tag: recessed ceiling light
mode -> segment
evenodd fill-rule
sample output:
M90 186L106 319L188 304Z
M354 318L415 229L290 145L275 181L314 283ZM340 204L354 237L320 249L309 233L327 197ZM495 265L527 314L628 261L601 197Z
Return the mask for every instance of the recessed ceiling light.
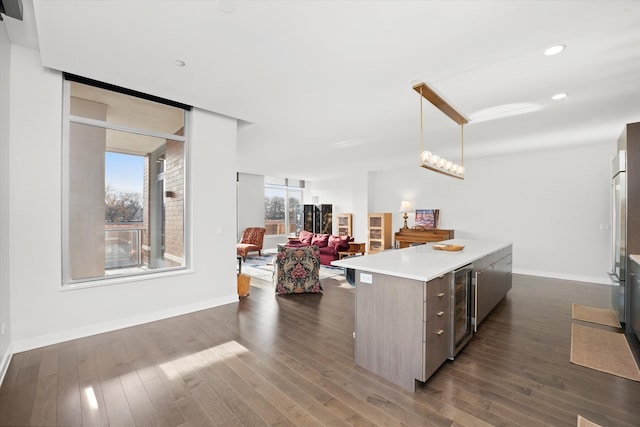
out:
M179 67L184 67L186 64L186 62L182 60L175 60L175 65Z
M560 100L566 98L568 96L567 93L559 93L552 96L553 101L554 100Z
M556 45L551 47L550 47L544 51L544 55L550 56L558 54L564 51L566 47L565 45Z

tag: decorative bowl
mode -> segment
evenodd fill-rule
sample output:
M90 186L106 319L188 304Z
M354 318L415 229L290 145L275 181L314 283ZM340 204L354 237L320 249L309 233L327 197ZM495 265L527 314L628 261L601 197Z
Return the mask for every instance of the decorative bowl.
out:
M433 248L437 250L452 251L459 251L463 249L464 249L465 245L445 244L432 244Z

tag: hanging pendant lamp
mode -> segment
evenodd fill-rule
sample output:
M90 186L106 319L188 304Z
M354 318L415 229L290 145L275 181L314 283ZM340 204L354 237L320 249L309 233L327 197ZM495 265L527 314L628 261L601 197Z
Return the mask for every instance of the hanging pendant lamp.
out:
M464 125L470 121L446 101L433 89L423 82L414 85L413 89L420 94L420 163L421 167L449 176L460 179L464 179ZM429 100L428 101L462 127L461 128L461 159L459 164L455 163L429 151L424 149L423 120L423 99Z

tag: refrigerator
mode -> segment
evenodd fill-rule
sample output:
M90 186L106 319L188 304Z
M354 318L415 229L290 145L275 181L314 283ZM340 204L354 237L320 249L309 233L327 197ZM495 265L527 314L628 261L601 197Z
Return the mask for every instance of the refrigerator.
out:
M618 320L624 324L626 319L626 306L627 250L626 240L627 232L627 205L626 201L627 197L626 184L626 150L620 150L612 162L612 189L611 193L612 209L612 228L611 270L609 274L611 278L611 301L612 307L618 316Z
M625 330L628 337L640 337L640 321L633 319L640 319L640 298L637 294L640 290L632 281L630 255L640 255L640 122L627 124L624 128L617 142L617 154L613 161L611 189L612 211L612 228L611 269L610 276L612 280L611 295L612 306Z
M626 214L625 219L626 236L620 244L626 251L625 286L623 290L623 304L626 337L635 342L630 346L636 357L640 361L640 312L640 282L639 278L640 272L635 262L629 259L630 255L640 256L640 121L626 125L618 141L618 149L626 149L625 185L626 199L625 210Z

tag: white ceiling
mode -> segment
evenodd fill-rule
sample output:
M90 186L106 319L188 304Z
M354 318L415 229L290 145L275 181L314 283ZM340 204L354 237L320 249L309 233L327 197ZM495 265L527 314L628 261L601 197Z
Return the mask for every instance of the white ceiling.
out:
M419 99L410 82L420 80L428 82L472 121L465 128L465 158L617 140L624 124L640 120L640 1L359 1L107 0L24 0L25 23L4 21L14 43L33 45L35 27L43 65L171 99L243 120L238 137L238 171L311 180L347 175L355 171L417 165L419 153ZM425 147L457 162L460 148L458 127L438 110L425 103ZM510 104L525 104L524 114L490 120L474 120L478 111ZM566 44L567 48L561 55L546 57L542 52L553 44ZM558 91L570 94L562 101L550 100ZM174 65L177 58L186 62L185 68Z

